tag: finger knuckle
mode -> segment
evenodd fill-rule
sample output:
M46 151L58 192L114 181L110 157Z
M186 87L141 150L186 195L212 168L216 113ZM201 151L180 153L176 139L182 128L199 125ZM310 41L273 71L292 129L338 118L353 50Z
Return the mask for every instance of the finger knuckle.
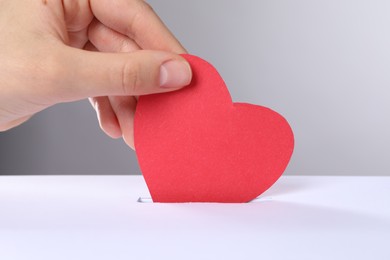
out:
M126 62L125 62L122 68L121 74L120 78L121 76L122 91L124 95L130 95L138 93L140 88L142 84L141 79L140 75L139 77L140 66L139 64L130 60Z
M150 4L145 1L142 1L142 5L140 7L141 13L142 11L145 12L149 12L147 13L154 12L153 8Z
M144 32L139 31L139 24L145 21L145 17L150 17L151 14L155 14L155 13L151 5L145 1L141 0L139 1L135 1L133 4L132 8L134 11L131 21L129 23L129 27L127 28L126 35L133 39L138 37L138 33L139 34Z
M106 119L107 118L103 118L99 120L99 125L102 130L107 133L110 133L114 128L113 123Z
M149 3L144 0L138 0L140 1L135 1L131 4L133 4L132 8L137 12L135 13L142 15L147 14L153 12L154 12L153 8Z

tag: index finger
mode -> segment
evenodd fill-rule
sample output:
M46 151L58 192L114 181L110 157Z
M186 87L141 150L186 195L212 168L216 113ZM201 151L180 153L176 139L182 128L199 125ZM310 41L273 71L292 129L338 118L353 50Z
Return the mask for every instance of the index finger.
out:
M143 49L168 51L181 54L182 53L186 53L186 51L180 43L164 24L149 4L142 0L119 0L115 1L109 0L90 0L91 8L95 16L100 22L114 30L131 38Z

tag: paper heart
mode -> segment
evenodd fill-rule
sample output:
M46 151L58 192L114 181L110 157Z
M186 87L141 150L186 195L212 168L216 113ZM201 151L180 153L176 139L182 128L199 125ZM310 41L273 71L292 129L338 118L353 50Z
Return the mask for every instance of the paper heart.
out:
M279 114L266 107L242 103L233 103L223 80L212 65L195 56L182 55L192 66L193 78L191 84L181 90L169 93L140 96L135 113L134 132L136 152L140 167L154 202L247 202L257 197L277 181L286 168L292 154L294 145L293 133L287 121Z

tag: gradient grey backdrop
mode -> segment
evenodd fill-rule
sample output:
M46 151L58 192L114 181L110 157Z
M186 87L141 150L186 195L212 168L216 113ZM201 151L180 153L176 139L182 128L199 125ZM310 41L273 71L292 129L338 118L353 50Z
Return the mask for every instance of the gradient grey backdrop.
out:
M389 157L390 137L390 0L294 0L240 1L218 0L155 0L150 2L156 11L190 52L209 60L219 71L225 80L235 101L255 103L270 107L284 115L290 122L295 133L296 148L286 174L318 175L323 174L368 175L390 175ZM127 148L121 140L111 140L100 131L95 115L87 101L58 105L37 115L27 123L8 132L0 133L0 174L140 174L134 153Z

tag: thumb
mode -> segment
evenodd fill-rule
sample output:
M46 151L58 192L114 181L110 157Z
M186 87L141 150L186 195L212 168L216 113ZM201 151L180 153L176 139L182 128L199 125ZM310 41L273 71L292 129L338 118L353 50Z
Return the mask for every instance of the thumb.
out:
M187 85L191 82L192 75L189 63L181 56L173 53L158 51L138 51L130 53L106 53L86 51L77 49L70 48L65 51L61 62L62 72L60 73L59 96L64 101L73 101L89 97L102 96L115 96L130 95L134 96L166 92L176 90Z

